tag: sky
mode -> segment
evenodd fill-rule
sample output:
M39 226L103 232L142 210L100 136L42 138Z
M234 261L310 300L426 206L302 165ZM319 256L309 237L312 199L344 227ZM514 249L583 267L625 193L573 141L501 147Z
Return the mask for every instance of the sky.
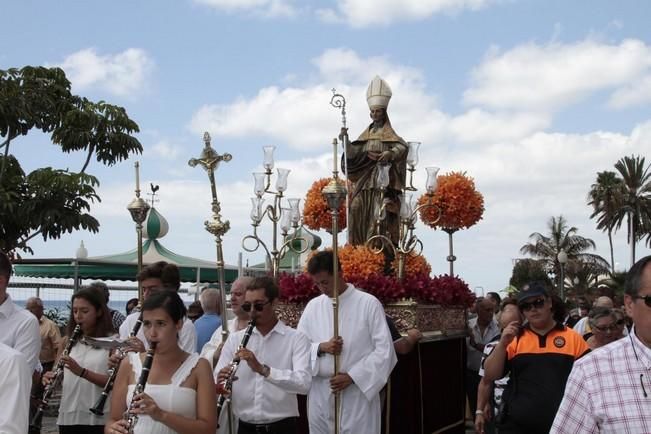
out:
M549 217L563 215L579 234L597 242L597 253L609 259L608 237L596 229L586 197L598 171L611 170L617 160L632 153L649 157L651 138L651 2L644 0L536 0L341 0L319 1L273 0L157 0L96 2L3 0L0 33L0 69L30 65L58 66L64 69L76 94L122 106L139 126L144 153L107 168L94 160L87 171L99 178L101 202L91 208L101 225L98 235L79 231L56 240L33 240L34 257L72 257L83 240L91 257L127 251L136 247L135 227L125 207L135 197L134 161L140 161L142 186L160 185L156 208L169 221L170 233L160 242L177 253L214 261L215 243L202 224L210 215L210 187L205 172L186 163L201 152L203 131L210 132L215 150L232 154L232 161L220 165L216 175L222 218L232 225L223 240L226 263L236 263L242 238L252 232L249 215L254 172L262 170L262 146L275 145L276 167L291 169L287 196L303 198L314 180L331 175L332 141L341 127L341 113L329 105L332 88L345 96L350 137L356 137L369 123L365 91L375 74L384 78L394 91L388 110L394 130L406 140L422 142L414 184L424 193L425 166L439 166L442 172L461 171L472 177L485 200L485 212L479 224L454 234L455 272L479 293L507 287L514 261L532 232L546 233ZM44 134L32 133L13 142L12 149L26 171L45 166L80 170L85 155L61 153ZM416 230L435 275L448 272L448 234L419 225ZM614 235L616 269L624 270L630 266L625 230ZM263 254L243 252L244 262L261 263ZM271 222L262 225L262 240L271 243ZM651 252L642 244L638 244L638 258ZM330 236L323 231L324 244L330 245Z

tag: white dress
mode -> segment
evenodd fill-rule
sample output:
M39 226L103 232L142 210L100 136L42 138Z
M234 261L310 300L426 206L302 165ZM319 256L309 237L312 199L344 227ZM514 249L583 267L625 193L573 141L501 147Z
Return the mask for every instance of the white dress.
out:
M196 419L196 390L189 388L180 386L188 377L200 358L196 352L186 358L186 359L172 376L171 383L166 385L146 384L144 392L150 396L162 410L170 412L187 417L187 418ZM139 419L134 430L134 434L173 434L177 432L157 421L154 421L149 415L139 415ZM139 355L134 353L129 353L129 360L132 366L136 381L139 377L142 369L142 364ZM127 401L127 408L129 407L135 386L134 384L128 386Z

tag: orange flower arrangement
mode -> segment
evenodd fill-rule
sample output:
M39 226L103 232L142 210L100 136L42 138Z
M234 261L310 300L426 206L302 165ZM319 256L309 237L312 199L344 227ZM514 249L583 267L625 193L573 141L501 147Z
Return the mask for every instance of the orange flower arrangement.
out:
M453 172L437 177L438 185L436 191L432 197L425 194L418 199L418 206L428 203L435 207L421 207L420 214L421 220L430 227L443 229L447 231L453 231L471 227L481 219L485 208L483 196L476 190L473 179L460 172ZM439 214L438 208L441 210L441 218L436 221Z
M344 279L347 280L365 279L374 274L383 274L384 266L384 255L380 254L374 254L372 250L362 245L356 246L348 244L338 248L338 256ZM318 252L316 250L311 253L310 257ZM331 248L326 248L325 251L331 251Z
M423 255L419 254L412 253L405 256L405 262L404 267L405 275L421 275L419 274L429 275L431 271L431 266ZM398 269L398 258L395 258L391 264L394 271L397 275Z
M326 201L323 196L322 191L325 186L329 183L332 178L323 178L314 182L308 191L304 203L304 217L303 222L309 228L315 230L319 230L323 229L329 232L332 232L332 217ZM346 217L345 202L342 203L339 210L338 225L340 231L346 228Z
M374 274L383 274L385 257L381 254L376 254L368 247L361 245L355 246L347 244L338 249L338 254L344 278L344 279L349 280L360 278L367 278Z

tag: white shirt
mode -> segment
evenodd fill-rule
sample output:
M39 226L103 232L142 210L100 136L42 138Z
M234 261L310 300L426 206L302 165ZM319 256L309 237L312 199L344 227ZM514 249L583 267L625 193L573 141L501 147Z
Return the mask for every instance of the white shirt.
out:
M201 350L200 357L206 359L210 364L211 368L214 368L213 363L215 353L221 344L222 342L222 328L223 327L219 326L212 335L209 341L205 344ZM229 333L234 333L237 323L237 318L232 318L234 319L228 320L228 329Z
M473 336L475 344L480 344L485 345L492 341L496 336L500 335L500 330L497 322L493 319L491 319L490 323L485 327L483 335L477 323L477 318L474 318L468 321L468 325L470 332ZM467 368L475 372L479 371L481 364L483 353L470 345L470 338L467 338Z
M182 328L179 334L179 347L190 354L197 352L197 337L193 322L186 317L184 320ZM140 312L131 313L120 326L119 333L121 339L125 339L129 337L140 315ZM144 334L144 328L141 326L137 334L137 336L144 344L146 350L150 348Z
M629 335L605 346L598 348L575 362L567 382L563 398L550 431L555 434L566 433L580 434L585 433L651 433L651 349L638 340L633 328Z
M340 434L380 433L381 411L379 392L386 383L397 360L392 340L382 305L376 298L348 284L346 289L339 297L339 334L343 339L343 346L340 358L340 371L348 374L355 381L341 393L341 419ZM314 377L308 398L308 417L311 434L331 434L334 430L334 396L331 392L329 382L334 373L334 357L329 354L317 357L319 343L330 340L333 336L333 308L331 298L324 294L311 300L306 307L298 325L298 330L306 334L312 343L311 350L311 366Z
M2 409L0 412L0 433L5 434L23 434L28 432L29 416L29 403L31 380L31 373L26 358L23 353L0 342L0 374L0 398L0 403L2 403Z
M39 357L41 346L40 330L38 321L34 315L30 312L15 305L8 293L7 298L0 306L0 342L21 352L26 357L30 371L35 371L40 368Z
M94 384L89 381L74 374L65 368L62 386L62 394L57 421L57 425L104 425L106 416L98 416L89 411L90 407L94 406L101 395L103 388ZM107 349L98 349L78 341L71 349L69 356L75 360L81 367L91 371L103 374L107 373L109 352ZM104 410L105 415L110 414L110 400L107 400Z
M237 372L238 379L233 383L232 406L234 414L242 420L251 423L270 423L286 418L299 416L296 394L307 394L311 384L310 363L310 343L303 334L278 321L272 330L263 337L255 327L246 347L253 352L259 362L270 367L269 377L265 377L251 370L246 362L240 362ZM246 330L244 329L230 334L223 348L215 370L216 374L224 367L230 364Z

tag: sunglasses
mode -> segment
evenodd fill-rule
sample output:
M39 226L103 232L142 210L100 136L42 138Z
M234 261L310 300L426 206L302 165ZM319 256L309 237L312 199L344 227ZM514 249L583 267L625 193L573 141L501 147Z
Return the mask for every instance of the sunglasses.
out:
M520 302L519 307L523 312L531 310L533 308L539 309L543 307L545 302L545 298L539 298L531 302L527 302L521 303Z
M261 312L264 308L265 305L271 303L270 299L269 301L256 303L253 304L249 302L246 302L241 305L242 310L247 313L251 311L252 307L258 312Z
M643 299L645 304L649 307L651 307L651 295L642 296L636 295L633 296L633 299Z

